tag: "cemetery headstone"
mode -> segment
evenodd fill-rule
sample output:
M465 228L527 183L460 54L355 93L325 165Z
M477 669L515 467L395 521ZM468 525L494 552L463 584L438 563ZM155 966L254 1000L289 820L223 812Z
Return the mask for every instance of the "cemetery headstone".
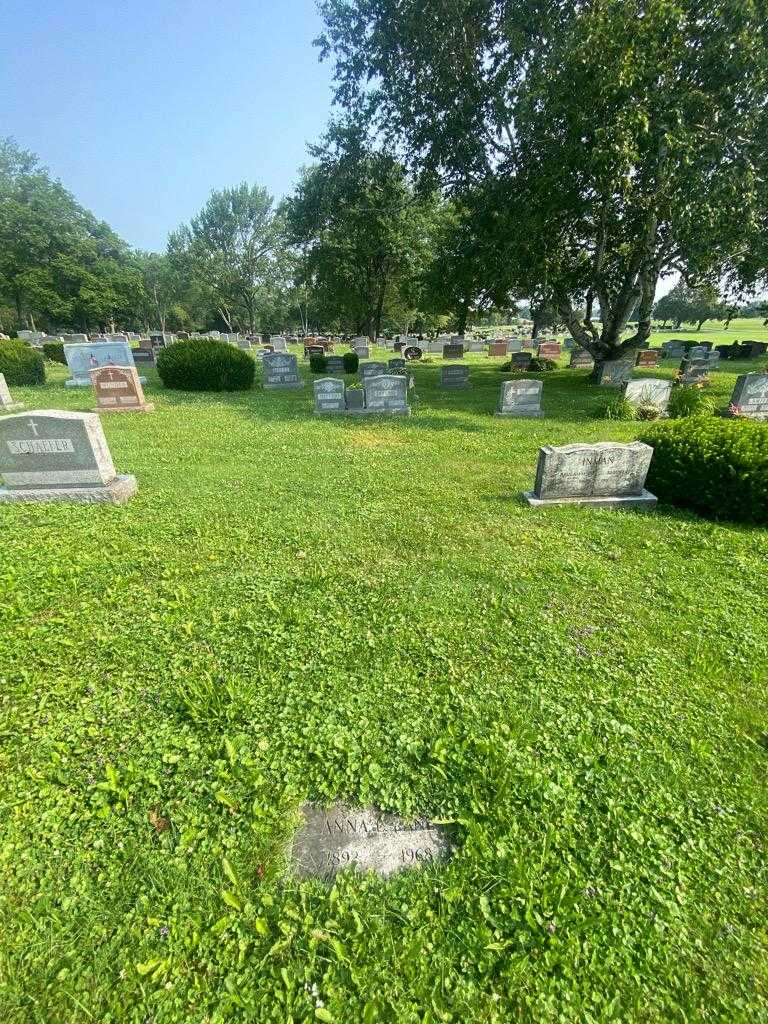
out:
M5 484L0 489L0 502L29 502L124 503L137 492L136 477L116 473L99 418L93 413L45 410L8 416L0 419L0 476Z
M540 407L543 385L542 381L536 380L513 380L502 382L500 392L499 405L495 413L496 416L526 418L539 418L543 416L543 412Z
M521 353L523 350L523 342L518 339L510 339L506 344L506 352L510 354L515 353Z
M768 371L740 375L737 379L730 401L728 415L735 416L743 416L754 419L763 420L768 420Z
M457 342L451 342L445 344L442 348L443 359L448 359L463 358L464 354L464 347L463 343Z
M407 395L408 383L405 377L397 375L381 375L367 378L365 382L365 411L394 415L410 415L411 411L407 403Z
M344 373L344 361L342 356L327 356L327 372L333 374Z
M358 354L359 359L368 359L370 355L370 350L368 346L364 345L354 346L353 350Z
M358 372L360 380L365 384L369 377L385 375L387 372L387 368L385 362L373 361L372 362L362 363L359 364Z
M656 497L645 489L645 482L653 453L653 448L636 440L630 443L604 442L596 444L573 444L556 447L548 446L540 448L534 490L523 494L530 506L536 507L569 503L611 507L634 506L654 507L657 502Z
M123 411L150 412L154 410L154 404L146 402L142 386L135 367L113 367L109 366L90 371L90 375L94 388L98 407L95 412L119 412Z
M417 361L423 358L423 349L418 346L407 346L403 351L403 355L406 360L411 361Z
M342 413L346 412L345 392L346 390L344 381L336 378L323 378L313 381L314 395L314 411L319 414L326 413Z
M269 338L269 342L275 352L287 352L287 341L285 337L278 336Z
M494 358L502 358L506 356L508 350L507 347L507 343L503 341L497 341L495 342L491 342L489 346L489 357Z
M303 387L303 382L299 374L297 357L293 354L273 352L266 352L262 358L263 372L263 388L268 389L287 389Z
M252 343L250 339L240 336L237 341L237 346L240 350L247 351L252 351Z
M91 385L90 370L106 366L135 367L132 350L126 340L125 342L94 342L87 344L64 344L64 354L72 378L64 382L67 386L85 387ZM142 384L146 382L144 378L140 378Z
M466 365L447 365L441 367L441 389L456 390L467 389L470 387L469 374L469 367Z
M511 360L511 365L513 370L522 371L527 371L530 367L532 359L531 353L523 352L518 352L512 353Z
M590 353L584 349L578 348L574 348L571 353L569 368L576 369L594 369L594 360Z
M404 371L406 366L406 362L404 358L400 357L396 357L388 360L387 367L387 372L392 373L390 372Z
M621 387L630 379L634 365L634 360L630 358L607 361L603 363L600 369L600 376L598 382L599 386L616 387Z
M657 367L661 363L662 354L661 350L657 348L655 349L647 349L638 351L636 359L636 367Z
M681 362L678 377L679 382L686 385L690 385L705 382L707 378L710 367L710 363L706 358L692 359L686 357Z
M559 342L544 342L539 344L537 354L539 358L556 359L561 355L561 348Z
M4 375L0 372L0 413L9 413L24 409L24 403L14 402L9 389Z
M654 406L659 409L662 414L666 414L673 385L673 381L657 378L643 378L626 382L624 395L635 406Z
M330 879L344 868L375 872L385 877L407 868L418 868L450 855L451 844L445 827L424 819L408 822L397 816L383 813L374 808L355 809L341 802L326 810L309 803L302 808L302 823L292 843L291 860L295 873L302 878L315 877Z

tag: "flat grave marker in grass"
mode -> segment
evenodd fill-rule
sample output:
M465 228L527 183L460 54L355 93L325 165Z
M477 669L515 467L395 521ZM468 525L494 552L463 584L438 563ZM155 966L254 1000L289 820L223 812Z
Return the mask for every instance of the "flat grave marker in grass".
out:
M543 388L542 380L514 380L502 382L500 390L499 405L494 415L502 417L535 418L541 418L544 414L540 407Z
M737 379L730 401L728 415L735 416L743 416L754 419L768 420L768 372L741 374Z
M317 877L329 879L345 868L375 872L385 877L405 869L418 868L447 856L451 849L446 829L423 818L410 823L395 815L382 813L372 808L355 809L343 803L337 803L327 810L308 803L302 809L303 822L292 842L291 855L293 869L299 877Z
M13 400L4 375L0 373L0 412L6 412L6 413L18 411L24 409L24 404Z
M288 353L269 352L264 354L262 361L263 369L263 388L268 389L294 389L303 387L303 382L300 377L298 369L298 361L296 356ZM317 353L322 355L322 349Z
M654 449L642 442L636 441L631 443L605 442L594 444L571 444L557 447L545 446L540 449L534 490L523 495L532 507L571 503L613 507L630 506L656 506L657 500L644 486Z
M110 366L91 371L91 378L94 388L98 407L95 412L150 412L154 410L154 404L146 402L142 386L135 367L114 367Z
M0 474L6 486L0 487L0 502L62 502L123 504L137 492L136 477L116 473L99 418L96 414L65 411L46 410L41 412L17 414L0 419Z

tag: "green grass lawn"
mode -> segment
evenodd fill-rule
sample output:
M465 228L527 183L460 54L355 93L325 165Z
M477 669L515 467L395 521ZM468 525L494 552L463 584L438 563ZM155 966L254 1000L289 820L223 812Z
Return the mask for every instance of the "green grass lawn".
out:
M531 511L519 496L532 485L539 445L633 439L644 425L593 418L606 393L588 386L585 372L559 370L545 375L542 420L494 419L502 362L471 356L472 391L440 392L438 359L418 367L414 415L400 420L312 417L312 389L221 395L166 392L147 370L155 414L101 417L117 469L137 475L140 494L126 506L0 506L0 1021L213 1024L224 1021L503 1024L510 1021L768 1021L768 928L766 924L768 536L764 530L713 522L662 505L654 512L567 507ZM339 798L451 822L457 848L452 860L390 879L341 874L333 886L292 880L284 856L302 801ZM91 391L64 388L65 368L50 368L48 385L11 390L31 408L92 409ZM723 364L710 389L725 406L737 374L761 364Z

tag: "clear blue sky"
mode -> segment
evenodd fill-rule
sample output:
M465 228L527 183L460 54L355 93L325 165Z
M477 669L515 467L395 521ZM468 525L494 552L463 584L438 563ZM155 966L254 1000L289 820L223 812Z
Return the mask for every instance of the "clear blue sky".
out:
M22 147L34 151L77 199L133 246L162 251L169 231L198 212L211 190L248 180L263 185L278 198L291 190L301 164L309 162L305 144L317 140L326 125L331 108L330 65L318 63L317 50L310 44L323 27L312 0L186 0L147 0L131 3L119 0L0 0L0 135L13 135Z

